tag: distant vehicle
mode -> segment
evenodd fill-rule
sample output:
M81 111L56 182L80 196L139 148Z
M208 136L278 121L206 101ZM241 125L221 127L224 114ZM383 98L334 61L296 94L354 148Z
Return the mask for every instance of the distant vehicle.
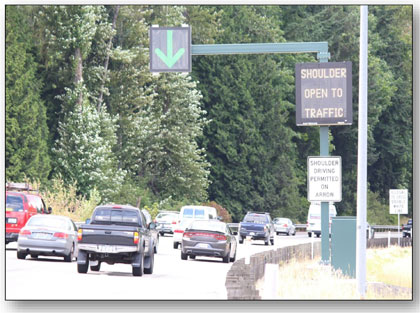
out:
M307 232L309 237L311 237L313 232L317 237L320 237L321 233L321 203L319 202L312 202L310 206L308 211L307 224ZM337 214L335 205L331 203L329 205L329 232L331 235L331 227L332 217L336 217Z
M132 276L140 276L153 273L154 261L153 240L149 230L156 226L152 221L147 228L145 215L139 209L128 205L121 205L112 204L97 206L92 215L90 223L80 225L78 232L78 244L79 252L77 262L77 269L79 273L87 273L90 262L92 271L99 271L102 262L110 264L120 263L132 265Z
M236 238L226 223L216 220L194 220L183 234L181 249L181 260L187 260L187 258L193 259L197 256L222 257L224 263L234 262L236 258L237 245Z
M159 233L155 227L150 228L149 226L152 222L152 218L150 213L145 209L142 209L141 211L145 217L146 219L146 226L150 229L150 233L152 237L153 245L153 249L154 253L157 253L159 242Z
M276 234L278 235L282 233L287 235L288 236L293 235L293 237L296 233L295 225L293 223L290 219L286 218L275 218L273 221Z
M412 236L412 219L409 219L407 223L402 226L403 237L407 237L411 238Z
M266 245L274 245L275 229L271 217L269 213L248 212L239 226L239 243L242 244L244 239L249 236L254 240L263 240Z
M25 259L28 254L33 258L37 258L39 256L59 256L64 257L64 261L71 263L78 253L77 248L77 228L73 221L68 217L53 215L44 215L41 214L32 216L21 230L17 242L17 259Z
M52 210L50 207L47 209L44 201L40 195L29 193L34 191L29 184L21 183L8 183L6 186L6 203L5 207L6 215L6 233L5 240L6 244L17 241L20 231L31 217L37 214L50 214Z
M156 227L156 228L159 232L160 235L163 236L166 234L172 234L174 233L174 229L176 224L179 219L179 212L173 211L166 211L164 212L159 212L155 219Z
M214 207L202 206L189 205L181 208L179 215L179 219L175 227L173 239L173 248L178 250L178 247L181 243L184 231L193 221L198 220L208 220L217 219L217 211Z

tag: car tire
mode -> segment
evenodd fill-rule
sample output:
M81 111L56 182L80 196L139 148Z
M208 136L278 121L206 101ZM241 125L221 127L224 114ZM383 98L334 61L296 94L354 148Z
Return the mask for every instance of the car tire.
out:
M78 273L84 273L84 274L88 272L89 264L89 260L87 259L85 264L77 264L77 267Z
M38 255L35 255L31 254L30 257L34 259L38 259Z
M74 244L72 244L72 247L68 255L64 256L64 261L67 262L72 262L74 258Z
M290 231L287 231L286 235L287 233L287 236L290 236Z
M274 245L274 238L270 239L270 242L273 247Z
M312 233L310 232L308 232L308 237L312 237Z
M189 258L194 260L195 258L196 260L196 256L194 255L189 255Z
M160 236L164 237L164 233L162 232L160 232Z
M189 256L181 251L181 259L183 260L187 260L188 257Z
M294 231L292 235L295 236L296 235L296 231Z
M17 252L17 258L23 260L26 258L27 254L23 252Z
M243 239L244 241L243 237L240 236L239 239L239 244L243 244Z
M101 263L102 262L98 261L98 264L94 266L91 265L90 268L91 271L100 271Z
M157 238L157 241L155 246L154 247L154 253L156 254L158 252L159 238Z
M320 234L316 234L316 237L319 238L320 236Z
M271 243L270 242L269 238L268 238L264 240L265 245L267 246Z
M132 275L135 276L142 276L144 271L144 254L141 254L141 259L140 266L132 266Z
M236 251L235 249L235 253L233 257L231 259L230 257L230 262L235 262L236 258Z
M176 249L178 249L179 243L178 242L174 242L173 244L173 248Z
M223 263L229 263L230 257L230 250L224 258L223 256Z
M144 274L151 274L153 273L154 265L154 253L151 254L151 255L146 258L150 258L150 264L148 268L144 268Z

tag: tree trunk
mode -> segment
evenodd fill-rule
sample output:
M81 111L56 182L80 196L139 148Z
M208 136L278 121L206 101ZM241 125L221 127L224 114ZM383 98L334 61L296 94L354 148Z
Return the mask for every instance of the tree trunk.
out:
M107 49L107 53L104 66L104 76L100 90L100 95L99 95L97 108L98 112L100 112L102 108L103 97L103 93L105 86L104 87L107 77L108 66L109 64L110 52L111 50L113 37L112 36L109 40ZM120 7L121 6L117 5L114 10L114 14L113 19L112 28L114 31L116 27L116 23Z

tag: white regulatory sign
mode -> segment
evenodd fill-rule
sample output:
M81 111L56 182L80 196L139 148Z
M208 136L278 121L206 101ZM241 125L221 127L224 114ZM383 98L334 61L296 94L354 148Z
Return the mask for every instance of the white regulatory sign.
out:
M390 214L408 214L408 190L406 189L391 189L390 188L389 193Z
M339 156L328 157L316 156L309 156L307 159L307 173L308 201L335 202L340 202L342 199L342 174L341 157Z

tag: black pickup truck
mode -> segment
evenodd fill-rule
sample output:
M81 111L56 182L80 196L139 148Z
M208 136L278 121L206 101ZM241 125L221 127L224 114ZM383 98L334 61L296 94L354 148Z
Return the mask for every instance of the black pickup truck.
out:
M92 271L99 271L102 261L108 264L123 263L132 265L132 272L133 276L142 276L143 273L148 274L153 274L154 261L153 240L149 230L155 227L154 223L150 223L147 228L146 220L142 212L137 208L127 205L113 205L105 205L96 207L93 213L89 224L82 224L78 231L78 249L77 268L79 273L87 273L90 261Z

